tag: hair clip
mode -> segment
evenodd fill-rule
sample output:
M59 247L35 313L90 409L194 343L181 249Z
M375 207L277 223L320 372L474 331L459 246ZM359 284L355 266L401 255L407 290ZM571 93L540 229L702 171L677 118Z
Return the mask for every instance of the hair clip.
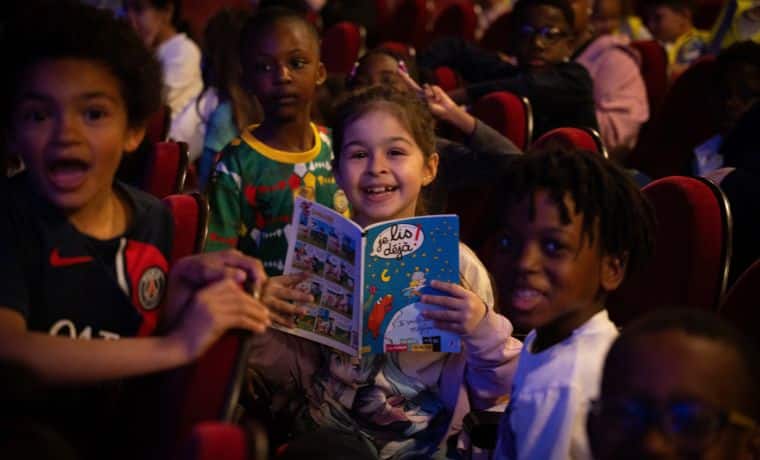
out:
M358 70L360 64L358 60L356 60L348 76L348 81L349 83L353 82L354 79Z
M407 67L403 59L400 59L398 62L398 68L404 73L408 75L409 75L409 72Z

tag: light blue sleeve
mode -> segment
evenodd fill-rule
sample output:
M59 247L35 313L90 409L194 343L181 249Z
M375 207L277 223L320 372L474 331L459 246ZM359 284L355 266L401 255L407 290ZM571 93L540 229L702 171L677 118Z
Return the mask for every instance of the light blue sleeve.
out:
M206 131L202 153L199 162L199 182L201 190L204 190L214 166L216 155L231 141L238 135L238 130L234 123L232 113L232 107L228 100L219 104L217 108L211 114L207 123Z

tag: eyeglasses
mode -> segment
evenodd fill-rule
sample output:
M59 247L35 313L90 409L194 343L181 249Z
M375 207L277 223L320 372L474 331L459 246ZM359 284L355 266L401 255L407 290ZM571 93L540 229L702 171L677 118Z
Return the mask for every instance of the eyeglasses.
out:
M532 39L538 35L544 43L555 43L569 34L556 27L547 27L535 28L530 25L525 25L520 28L520 35L525 38Z
M607 401L596 400L591 403L590 415L605 431L605 436L617 436L621 439L643 434L652 424L656 424L663 434L680 447L688 450L701 449L710 444L721 430L730 425L749 430L757 430L758 424L752 418L735 411L726 411L699 401L676 401L660 406L634 399L623 399Z

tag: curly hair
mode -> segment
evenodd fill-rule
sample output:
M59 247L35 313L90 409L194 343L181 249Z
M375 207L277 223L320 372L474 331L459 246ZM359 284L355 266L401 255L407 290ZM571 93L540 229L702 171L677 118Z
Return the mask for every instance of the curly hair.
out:
M158 110L162 103L162 80L160 64L135 33L126 23L113 17L110 12L70 1L37 1L28 2L25 8L17 10L4 29L3 55L9 65L3 73L2 91L4 107L14 107L16 93L24 73L33 65L41 60L74 58L97 62L105 66L119 82L121 93L126 105L128 124L133 127L142 126L152 114ZM4 126L9 126L11 111L4 111Z
M554 145L540 150L530 151L514 160L491 198L490 216L483 226L485 232L494 232L503 226L504 211L521 202L527 197L532 197L540 190L546 191L559 210L561 222L566 225L571 222L571 215L582 215L582 237L588 238L591 245L598 239L600 249L604 254L617 256L626 262L627 275L639 269L653 252L655 219L652 208L628 174L615 164L598 154L581 150L570 150ZM535 217L534 201L530 200L530 217ZM565 201L567 195L572 201L575 209L569 209Z
M365 114L377 110L387 111L392 115L407 129L427 160L431 154L435 152L435 121L432 114L425 103L417 97L410 97L408 93L403 93L385 85L378 85L358 89L349 93L337 104L332 132L334 157L333 162L336 169L339 163L346 129L353 122Z

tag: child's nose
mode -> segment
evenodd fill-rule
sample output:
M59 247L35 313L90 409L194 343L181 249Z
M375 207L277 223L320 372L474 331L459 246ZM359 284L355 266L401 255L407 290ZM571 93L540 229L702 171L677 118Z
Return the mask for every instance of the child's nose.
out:
M293 79L289 68L285 63L277 65L277 70L276 74L278 82L289 82Z
M380 152L374 152L369 155L367 167L368 172L374 174L378 174L382 173L387 172L388 168L387 162L385 156Z
M77 141L80 128L79 123L75 114L65 113L63 114L57 114L55 121L55 141L60 144L69 144Z
M537 245L531 244L526 244L519 250L517 260L517 266L520 271L537 271L541 258L541 252Z

